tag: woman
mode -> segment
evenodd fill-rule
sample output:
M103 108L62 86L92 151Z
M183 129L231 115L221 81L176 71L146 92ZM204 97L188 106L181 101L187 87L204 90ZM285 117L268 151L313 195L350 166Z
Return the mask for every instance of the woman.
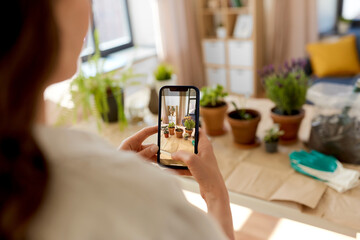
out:
M175 153L173 157L186 163L200 186L201 194L207 204L210 217L188 204L179 188L171 175L143 161L154 157L158 149L155 145L147 146L141 145L145 139L156 132L156 127L146 128L123 142L118 151L94 136L84 133L63 129L55 129L35 124L41 112L42 93L48 85L71 77L76 71L76 64L87 31L90 8L89 0L11 0L2 3L2 8L8 14L0 14L0 20L3 24L3 35L0 46L0 204L0 239L34 239L38 240L67 239L218 239L233 238L232 223L228 195L209 141L201 131L200 135L198 155L181 152Z

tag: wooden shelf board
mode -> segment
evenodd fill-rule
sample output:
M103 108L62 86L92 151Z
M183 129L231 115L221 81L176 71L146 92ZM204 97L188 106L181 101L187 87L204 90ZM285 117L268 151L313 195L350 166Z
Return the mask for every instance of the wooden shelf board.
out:
M253 40L252 36L251 38L242 38L230 37L226 39L228 40L243 41L253 41Z
M252 70L255 68L252 66L239 66L229 65L228 64L227 69L231 70L231 69L246 70Z
M228 39L224 38L220 38L212 37L207 37L202 39L204 40L202 41L207 42L214 42L221 41L225 41Z
M249 12L249 8L247 7L240 7L236 8L230 8L226 9L226 13L229 14L236 14L247 13Z
M205 63L205 66L211 68L226 68L226 65L217 64Z

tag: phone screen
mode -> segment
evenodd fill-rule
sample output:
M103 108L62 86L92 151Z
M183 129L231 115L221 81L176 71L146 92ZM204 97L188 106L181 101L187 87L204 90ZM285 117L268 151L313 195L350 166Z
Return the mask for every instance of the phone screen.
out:
M161 165L174 168L186 168L186 165L179 161L172 159L171 154L181 150L193 153L197 153L199 112L199 91L196 87L184 86L165 86L160 90L159 97L160 105L158 143L159 147L158 162Z

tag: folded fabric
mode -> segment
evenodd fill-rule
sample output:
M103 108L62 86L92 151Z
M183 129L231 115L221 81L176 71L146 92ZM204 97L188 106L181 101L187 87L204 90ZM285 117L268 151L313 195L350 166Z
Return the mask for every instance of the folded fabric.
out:
M323 181L329 186L333 188L339 192L344 192L350 189L359 185L360 172L353 170L349 169L345 169L341 163L334 157L325 155L316 151L312 151L309 153L305 151L301 150L290 153L290 160L292 168L299 172L303 174L314 178L318 180Z

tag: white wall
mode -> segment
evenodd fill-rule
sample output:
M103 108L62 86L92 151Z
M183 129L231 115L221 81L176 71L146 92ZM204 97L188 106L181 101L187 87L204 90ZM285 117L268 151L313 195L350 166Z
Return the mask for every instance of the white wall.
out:
M142 46L151 46L155 47L154 21L153 12L152 0L128 0L130 16L132 26L134 41L135 45Z

